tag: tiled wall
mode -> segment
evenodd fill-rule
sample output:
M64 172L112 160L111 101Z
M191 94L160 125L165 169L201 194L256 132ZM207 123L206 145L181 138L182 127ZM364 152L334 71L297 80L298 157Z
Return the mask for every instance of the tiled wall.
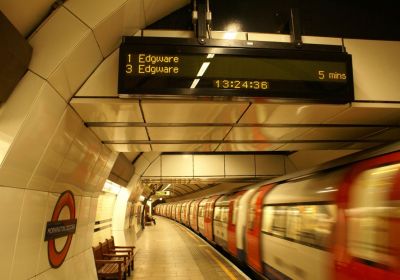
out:
M33 51L29 69L7 101L0 105L0 219L1 223L0 238L0 279L8 280L31 279L84 280L97 279L91 247L99 194L116 158L114 154L98 140L91 130L84 126L80 118L69 105L70 99L108 55L117 49L122 35L130 35L136 33L139 29L176 9L186 4L186 0L163 1L155 0L120 0L116 1L98 0L70 0L55 10L38 28L29 38ZM50 268L47 256L47 244L44 240L45 227L50 218L59 195L66 190L72 191L75 196L77 227L65 262L57 269ZM25 20L24 15L19 7L10 18ZM26 2L18 1L15 5L26 7ZM62 247L64 241L62 237L55 244ZM50 10L50 1L45 11ZM62 212L61 217L69 215Z
M97 246L99 242L103 242L106 238L110 238L111 234L112 226L112 218L116 200L117 196L111 193L103 193L99 195L96 213L95 224L96 222L94 229L95 231L93 235L92 244L93 246Z
M91 131L84 126L80 118L69 106L66 102L47 82L29 70L6 103L2 105L0 112L1 165L0 170L0 220L2 224L0 234L0 279L96 279L91 248L98 196L115 160L116 155L103 145ZM51 269L48 259L47 243L44 239L46 224L50 220L58 198L64 190L71 190L75 197L77 226L65 263L58 269ZM62 248L66 238L57 239L58 248ZM68 218L69 212L62 210L60 218Z

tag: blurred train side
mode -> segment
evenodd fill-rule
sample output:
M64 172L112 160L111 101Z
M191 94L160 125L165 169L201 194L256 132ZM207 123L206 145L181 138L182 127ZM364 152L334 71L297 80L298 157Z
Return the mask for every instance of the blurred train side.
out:
M400 280L400 151L369 158L337 168L283 181L276 180L271 183L260 184L244 191L229 193L193 200L157 205L155 209L157 214L171 218L189 227L212 243L217 245L261 275L266 276L270 279L379 279Z

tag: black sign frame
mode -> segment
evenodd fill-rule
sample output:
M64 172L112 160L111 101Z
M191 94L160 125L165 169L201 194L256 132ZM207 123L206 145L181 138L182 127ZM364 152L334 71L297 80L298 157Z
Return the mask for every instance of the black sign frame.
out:
M352 66L352 58L341 46L327 45L305 44L300 48L288 43L230 40L219 40L207 39L202 45L195 39L147 37L123 37L120 48L118 78L118 93L121 98L195 99L216 100L260 100L270 102L298 102L331 103L343 104L354 101L354 96ZM157 81L166 80L171 77L158 77L160 76L134 78L125 74L126 66L126 58L129 53L139 53L142 52L148 54L169 54L174 55L195 54L208 55L206 54L225 55L240 57L260 57L265 58L335 62L344 63L346 71L346 83L319 81L280 81L280 89L273 88L266 90L240 90L229 88L187 88L170 86L169 83L157 87ZM156 85L155 88L143 87L139 84ZM229 76L220 78L230 80ZM187 79L192 81L195 76Z

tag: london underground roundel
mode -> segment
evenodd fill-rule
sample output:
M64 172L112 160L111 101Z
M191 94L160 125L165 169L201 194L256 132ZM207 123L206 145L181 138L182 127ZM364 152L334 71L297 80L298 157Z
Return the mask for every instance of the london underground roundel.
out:
M45 241L48 241L48 258L50 265L54 268L60 267L63 263L66 257L70 247L72 240L73 234L75 233L77 220L75 214L75 202L73 193L71 191L67 190L60 195L53 211L51 221L47 222L45 238ZM60 238L66 236L67 238L65 243L61 250L58 250L56 243L56 239ZM69 219L65 220L60 220L60 215L62 211L65 207L69 212Z

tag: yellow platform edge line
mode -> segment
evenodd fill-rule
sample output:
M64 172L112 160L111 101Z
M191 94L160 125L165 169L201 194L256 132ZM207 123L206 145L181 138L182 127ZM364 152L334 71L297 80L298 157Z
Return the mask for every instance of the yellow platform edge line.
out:
M229 278L233 280L237 280L236 276L230 271L229 270L221 261L216 258L212 252L207 248L205 250L211 257L222 269L228 276Z

